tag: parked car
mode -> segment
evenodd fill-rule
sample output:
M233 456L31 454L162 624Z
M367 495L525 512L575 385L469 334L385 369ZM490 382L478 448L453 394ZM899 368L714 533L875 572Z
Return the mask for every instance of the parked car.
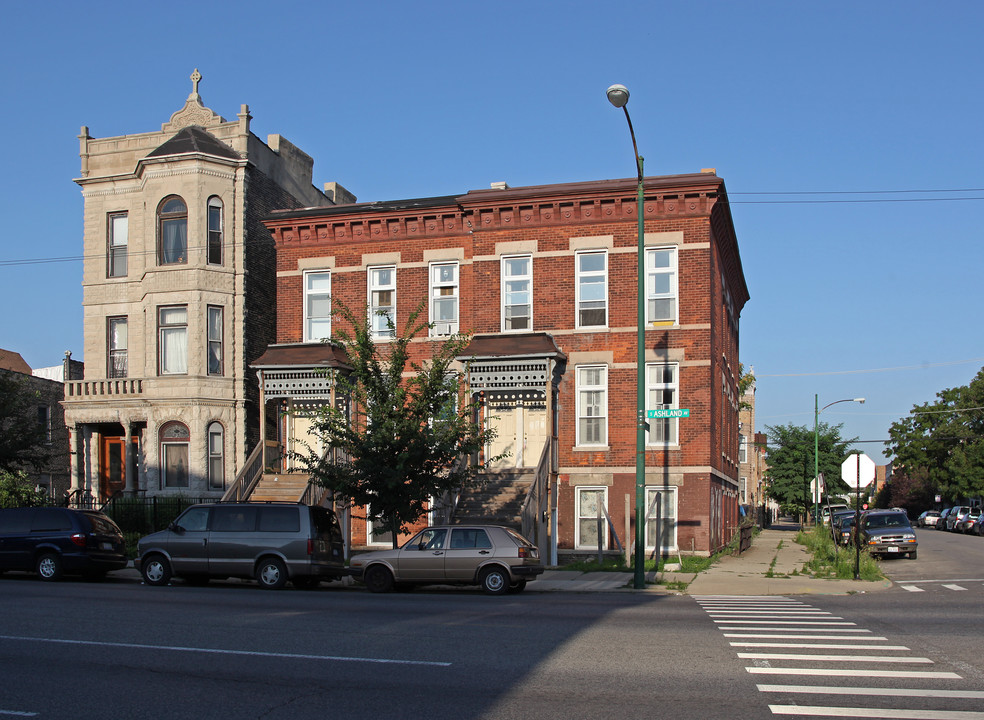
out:
M0 509L0 572L11 570L35 571L40 579L48 581L58 580L66 573L102 577L108 572L126 567L127 561L124 539L119 527L103 512L57 507Z
M935 530L946 530L946 519L949 514L953 508L946 508L941 511L940 516L935 526Z
M823 525L827 525L830 523L830 519L836 514L849 509L846 504L832 504L828 506L826 505L821 508L821 519Z
M853 530L856 518L854 511L846 514L842 514L834 517L832 521L832 525L835 529L834 538L836 544L846 546L850 545L853 537Z
M138 565L146 584L156 586L167 585L173 577L180 577L191 583L205 584L209 579L254 578L263 589L280 589L290 580L297 588L312 588L324 579L333 580L345 575L342 534L334 512L323 507L281 502L197 504L187 508L167 529L141 538L138 543Z
M957 519L954 525L954 531L964 533L968 533L976 520L981 516L981 507L971 507L968 512Z
M863 547L866 547L873 557L904 554L913 560L917 555L917 542L916 535L905 513L891 510L872 510L862 515L859 525L860 540Z
M973 534L979 536L984 535L984 513L981 513L974 522L970 529L968 531L969 534Z
M920 514L916 521L917 527L935 527L940 517L940 512L935 510L927 510Z
M529 580L534 579L544 571L536 547L513 529L500 526L437 526L423 529L398 549L374 551L354 556L349 564L352 576L362 580L371 592L388 592L396 587L429 584L449 584L480 585L484 592L495 595L522 591Z
M970 512L971 508L970 506L954 506L946 516L945 520L946 530L953 532L957 532L957 524Z

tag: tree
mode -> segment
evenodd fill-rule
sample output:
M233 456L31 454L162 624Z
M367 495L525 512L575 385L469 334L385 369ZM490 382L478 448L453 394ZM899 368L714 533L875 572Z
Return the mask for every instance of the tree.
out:
M0 470L0 508L30 507L47 505L49 500L47 493L32 483L25 473Z
M908 416L893 423L889 430L890 439L884 452L887 457L894 456L895 471L906 476L920 485L919 498L940 494L948 501L957 502L984 494L984 367L968 385L937 392L938 402L914 406Z
M38 421L37 410L37 392L31 389L26 379L17 373L0 369L0 471L14 472L26 468L41 469L48 456L45 429Z
M768 495L779 503L783 512L796 513L802 510L804 515L808 515L813 502L810 486L814 475L814 432L812 428L790 424L778 426L766 426L770 441L770 450L768 455L769 475ZM821 422L817 427L818 467L824 477L827 494L837 494L845 492L850 488L840 479L840 466L849 454L847 448L854 440L843 440L840 435L841 425L832 426Z
M305 452L294 454L315 482L358 506L369 508L369 517L391 529L395 547L397 535L421 517L432 499L474 483L477 472L496 458L477 465L479 451L494 437L493 429L482 429L475 421L475 403L458 401L463 373L454 362L467 346L471 336L458 333L439 343L432 343L433 355L426 363L411 362L410 341L431 326L418 318L425 307L423 303L410 315L401 334L378 346L372 336L368 310L357 315L338 300L333 301L332 318L344 320L348 327L335 330L332 340L346 349L352 370L349 374L338 373L337 388L363 414L357 418L340 407L321 406L312 419L312 433L322 450L308 446Z

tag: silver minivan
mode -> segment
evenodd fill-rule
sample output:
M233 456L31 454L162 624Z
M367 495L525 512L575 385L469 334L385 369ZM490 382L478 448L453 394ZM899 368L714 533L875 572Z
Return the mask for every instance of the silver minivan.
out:
M147 585L167 585L174 576L191 583L205 584L208 580L234 577L255 579L262 588L281 589L289 580L298 588L313 588L323 579L332 580L346 575L342 535L336 516L327 508L296 503L239 503L197 504L188 508L166 529L141 538L138 543L138 566Z

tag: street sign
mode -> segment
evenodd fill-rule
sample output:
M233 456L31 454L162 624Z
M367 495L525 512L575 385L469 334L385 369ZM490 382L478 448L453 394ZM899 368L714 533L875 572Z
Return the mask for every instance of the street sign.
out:
M852 488L858 488L860 478L860 487L865 487L875 480L875 462L864 453L850 455L841 465L841 478Z
M656 409L647 411L647 419L688 418L690 415L690 409Z

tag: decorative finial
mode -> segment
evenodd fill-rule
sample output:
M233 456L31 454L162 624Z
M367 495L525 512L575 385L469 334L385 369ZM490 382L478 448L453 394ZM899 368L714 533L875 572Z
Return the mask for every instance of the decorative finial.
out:
M193 83L193 94L196 95L198 94L198 85L202 78L202 76L196 67L190 78Z

